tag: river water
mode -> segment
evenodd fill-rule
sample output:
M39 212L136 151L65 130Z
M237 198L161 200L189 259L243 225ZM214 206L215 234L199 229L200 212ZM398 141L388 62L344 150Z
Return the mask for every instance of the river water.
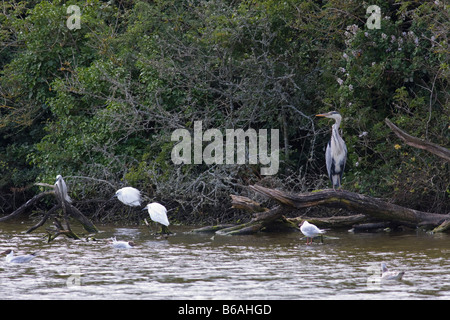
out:
M450 234L428 234L422 231L354 234L344 230L327 232L333 239L325 239L323 244L317 242L307 246L300 233L241 236L216 236L190 233L188 228L172 227L175 234L164 240L153 236L145 226L136 227L98 226L101 231L95 236L97 240L81 240L77 241L60 237L48 244L45 232L23 233L32 223L22 222L0 224L0 250L13 249L19 255L39 251L38 256L28 264L10 264L0 257L0 299L242 299L436 299L450 299ZM402 281L379 281L379 264L384 261L392 269L406 271ZM113 236L120 240L133 240L138 246L128 250L112 248L107 240Z

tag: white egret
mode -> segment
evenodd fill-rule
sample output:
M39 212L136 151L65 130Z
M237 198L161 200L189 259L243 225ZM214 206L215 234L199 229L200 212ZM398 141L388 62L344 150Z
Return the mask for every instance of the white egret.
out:
M133 207L142 205L141 204L141 195L139 190L135 188L131 187L125 187L116 191L115 195L111 198L116 198L120 201L126 205Z
M1 253L2 254L6 255L6 262L13 263L27 263L29 262L36 257L37 253L27 254L29 255L18 256L14 256L14 251L10 249L7 250Z
M340 188L343 174L347 157L347 149L346 145L344 141L341 137L339 133L339 128L342 118L340 114L336 111L332 111L324 114L318 114L315 116L325 117L335 119L335 123L332 127L332 133L331 138L327 145L325 156L326 160L326 164L328 175L333 185L333 189Z
M305 220L298 226L300 227L300 231L306 236L307 244L306 242L307 245L313 242L313 238L320 234L326 233L324 232L327 230L321 229L320 229L316 226L313 224L311 224ZM311 238L311 242L308 243L308 238Z
M111 243L114 248L121 249L128 249L132 248L137 245L132 241L118 241L117 242L116 237L112 237L114 238L111 238Z
M57 175L56 177L56 181L54 185L55 187L55 192L58 196L59 194L60 199L64 199L66 202L71 203L72 203L72 199L69 197L68 193L68 189L66 184L64 180L61 175Z
M162 225L164 230L165 229L163 233L170 233L167 227L168 227L170 223L169 222L167 216L167 210L164 206L159 203L155 202L148 204L147 205L143 210L147 209L149 213L151 220L152 220Z

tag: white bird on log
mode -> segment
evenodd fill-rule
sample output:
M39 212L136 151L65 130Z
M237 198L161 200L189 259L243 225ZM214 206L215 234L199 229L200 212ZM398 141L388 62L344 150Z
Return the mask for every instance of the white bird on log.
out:
M168 229L167 228L170 224L168 219L167 216L167 210L164 206L159 203L155 202L148 204L147 205L143 210L147 209L149 213L150 218L155 222L156 222L164 226L166 230L164 231L167 231L163 233L169 233Z
M396 272L398 271L389 271L385 263L381 263L381 279L384 280L401 280L402 278L405 273L404 271Z
M327 172L333 186L333 189L340 188L343 174L347 158L347 149L346 145L344 141L341 137L339 133L339 128L342 118L340 114L336 111L332 111L324 114L318 114L315 116L325 117L335 119L335 124L333 124L331 138L327 145L325 155Z
M132 248L137 245L132 241L118 241L117 242L116 237L112 237L114 238L111 238L111 243L114 248L121 249L128 249Z
M72 203L72 199L69 197L68 193L68 189L66 184L64 180L61 175L57 175L56 177L55 188L55 193L61 198L59 199L64 199L66 202L71 203Z
M131 187L125 187L116 191L115 195L110 199L115 198L116 198L120 201L126 205L133 207L142 205L141 204L141 195L139 190L135 188Z
M6 255L6 262L11 263L27 263L29 262L36 257L37 253L27 254L29 255L18 256L14 256L14 251L10 249L7 250L1 253L2 254Z
M322 229L320 229L316 226L313 224L311 224L305 220L298 226L300 227L300 231L306 236L307 244L306 242L307 245L312 243L314 237L315 237L326 232L326 230ZM308 243L308 238L312 239L310 240L312 241Z

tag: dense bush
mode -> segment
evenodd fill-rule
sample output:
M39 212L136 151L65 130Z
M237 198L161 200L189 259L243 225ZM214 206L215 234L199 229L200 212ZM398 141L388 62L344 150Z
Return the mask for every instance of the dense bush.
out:
M383 122L387 117L411 134L444 146L449 147L449 63L448 48L449 6L442 1L413 2L372 1L382 9L381 29L367 29L366 2L333 0L247 1L55 1L9 2L0 14L2 50L0 54L1 79L0 130L0 201L5 201L0 210L9 210L11 190L29 185L36 181L52 183L57 174L62 174L71 188L71 196L97 217L103 213L105 201L121 186L133 185L151 198L165 203L179 220L204 221L235 219L229 204L229 193L245 194L245 185L257 183L299 192L328 187L324 159L324 149L329 135L330 121L316 121L313 114L338 109L344 117L341 129L349 150L349 158L343 188L388 199L417 209L446 213L450 208L449 168L447 163L431 154L408 147L398 140ZM193 132L194 122L200 120L207 129L280 129L280 170L274 176L260 176L260 165L173 164L171 134L176 129L185 128ZM76 3L81 9L81 29L69 30L66 25L67 6Z

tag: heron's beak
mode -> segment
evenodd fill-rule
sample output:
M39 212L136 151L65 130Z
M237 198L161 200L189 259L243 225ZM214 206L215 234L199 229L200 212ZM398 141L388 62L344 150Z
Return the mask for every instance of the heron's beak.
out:
M116 194L112 196L108 201L110 201L114 199L115 198L117 198L117 195Z
M143 207L145 208L141 209L141 211L147 210L147 207Z
M330 112L323 114L318 114L315 116L322 117L326 117L330 116Z

